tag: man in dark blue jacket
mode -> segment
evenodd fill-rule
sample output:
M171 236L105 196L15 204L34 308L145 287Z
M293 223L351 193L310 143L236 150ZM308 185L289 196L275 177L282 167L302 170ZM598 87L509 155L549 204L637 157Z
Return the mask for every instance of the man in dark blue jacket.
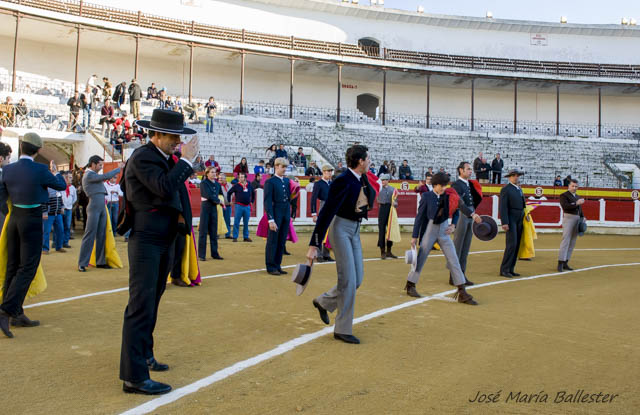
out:
M311 198L311 211L314 224L317 220L317 212L321 210L328 199L329 193L329 189L334 170L329 164L324 164L322 170L322 179L315 182ZM318 262L334 262L330 255L330 251L324 243L322 245L321 251L318 257ZM319 207L316 206L320 200Z
M43 144L41 137L34 133L26 133L20 145L21 155L19 161L3 168L3 179L0 185L0 206L10 199L12 208L6 230L9 243L7 247L7 265L3 290L3 298L0 307L0 328L7 337L12 339L13 335L9 329L9 318L13 318L11 322L14 326L30 327L39 325L39 321L33 321L25 316L22 306L30 285L35 275L40 262L43 233L42 224L42 205L48 202L48 188L61 191L66 189L66 183L63 177L58 173L55 164L51 164L50 170L44 165L33 161Z
M285 172L288 165L288 160L284 158L276 158L274 165L274 176L265 182L264 189L264 207L269 223L269 230L267 240L265 256L267 272L272 275L288 274L282 270L281 265L288 233L290 220L290 199L291 195L290 188L289 179L284 177Z
M445 188L449 181L449 174L438 172L432 178L433 190L422 195L417 215L414 224L411 244L414 249L419 242L419 248L417 255L416 268L409 272L405 289L408 295L414 297L421 297L416 290L416 285L419 280L422 269L434 244L438 242L447 262L447 267L451 273L454 284L459 288L455 296L459 302L472 305L477 305L472 296L466 292L465 287L466 279L461 269L454 245L449 235L455 230L459 215L458 208L459 204L451 203L449 198L453 197L458 198L454 191L454 196L445 193ZM455 208L451 215L448 213Z

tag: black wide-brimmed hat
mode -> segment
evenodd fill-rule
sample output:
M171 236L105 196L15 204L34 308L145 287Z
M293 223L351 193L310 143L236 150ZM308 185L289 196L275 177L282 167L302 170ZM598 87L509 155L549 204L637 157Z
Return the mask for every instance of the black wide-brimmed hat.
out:
M303 293L306 287L309 282L312 272L312 266L308 264L298 264L295 269L292 276L292 280L296 285L296 293L299 297Z
M145 129L171 134L182 135L193 135L197 133L195 130L184 127L184 117L181 113L173 111L161 109L154 109L151 120L140 120L136 122L137 125Z
M481 215L482 222L480 223L473 222L472 230L474 235L479 239L483 241L489 241L495 238L498 232L498 228L497 224L494 219L490 216L486 215Z

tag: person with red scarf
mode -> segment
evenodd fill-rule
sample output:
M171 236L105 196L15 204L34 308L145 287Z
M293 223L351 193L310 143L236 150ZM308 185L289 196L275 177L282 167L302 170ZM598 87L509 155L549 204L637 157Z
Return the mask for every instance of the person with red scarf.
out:
M71 237L71 226L73 207L78 199L77 194L77 190L72 183L72 175L69 171L62 174L67 184L66 190L62 192L63 208L64 206L63 215L63 248L71 248L69 241Z
M238 175L238 182L230 188L227 194L227 199L230 203L235 194L235 210L233 232L233 242L236 242L239 235L240 220L242 219L244 223L243 232L243 242L252 242L249 236L249 222L251 206L254 201L254 193L252 187L246 180L246 174L241 171Z

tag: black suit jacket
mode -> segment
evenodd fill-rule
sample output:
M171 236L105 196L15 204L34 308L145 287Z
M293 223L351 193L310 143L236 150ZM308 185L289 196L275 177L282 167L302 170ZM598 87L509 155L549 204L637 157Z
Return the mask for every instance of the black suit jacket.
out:
M459 206L460 210L465 216L470 217L475 211L475 210L482 200L482 198L471 184L468 185L463 181L459 179L453 183L451 187L457 192L460 197L460 201Z
M328 183L323 180L319 180L314 183L312 195L311 200L311 213L316 215L317 211L317 200L325 201L328 200L330 183Z
M574 196L570 191L566 191L560 195L559 201L562 208L565 213L583 216L582 210L581 206L576 203L579 198L577 194Z
M183 217L189 232L191 227L192 217L188 192L184 182L194 172L185 160L174 161L172 157L167 160L151 142L135 150L128 160L123 175L124 185L121 186L126 199L134 211L170 211L179 212Z
M264 208L268 218L268 220L275 220L275 214L290 215L290 209L291 194L289 180L288 178L281 179L275 175L265 182L264 187Z
M513 185L509 183L502 188L500 194L500 216L502 225L511 225L511 221L521 221L524 214L525 200L522 192Z
M213 182L208 179L203 179L200 185L201 197L207 199L206 202L216 205L220 204L219 196L222 194L222 190L221 186L219 182Z

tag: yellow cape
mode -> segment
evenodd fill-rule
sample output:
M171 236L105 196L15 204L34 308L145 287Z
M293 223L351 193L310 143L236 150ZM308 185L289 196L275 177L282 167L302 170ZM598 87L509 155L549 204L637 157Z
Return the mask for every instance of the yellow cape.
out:
M106 226L106 230L105 253L106 264L114 268L124 268L120 257L116 250L116 244L111 225L111 219L110 221L109 210L105 204L105 209L107 213ZM96 255L95 240L94 242L93 249L91 254L90 261L90 265L96 266Z
M401 242L402 238L401 237L400 228L398 218L397 211L394 205L397 198L397 191L394 191L392 197L391 208L388 220L386 238L386 240L394 242Z
M224 218L223 206L224 202L224 196L220 194L219 198L220 202L221 203L217 205L218 213L218 225L217 229L218 235L222 234L226 234L229 231L226 225Z
M534 241L538 238L535 230L535 225L530 213L535 209L535 206L529 206L531 205L525 207L525 214L523 220L523 232L518 254L518 259L529 259L535 257Z
M194 242L193 235L185 235L186 240L185 247L182 255L181 264L182 265L181 280L186 284L190 285L197 279L199 272L195 243ZM170 272L167 280L168 284L171 280L171 274ZM200 283L196 283L196 285L200 285ZM179 234L178 237L182 237Z
M5 219L4 224L0 238L0 300L2 300L4 289L4 284L6 276L6 272L8 257L7 253L8 239L6 232L10 217L12 208L12 204L8 201L7 203L9 211ZM47 284L41 263L38 266L38 267L34 278L30 285L26 298L30 298L37 295L42 292L47 288Z

